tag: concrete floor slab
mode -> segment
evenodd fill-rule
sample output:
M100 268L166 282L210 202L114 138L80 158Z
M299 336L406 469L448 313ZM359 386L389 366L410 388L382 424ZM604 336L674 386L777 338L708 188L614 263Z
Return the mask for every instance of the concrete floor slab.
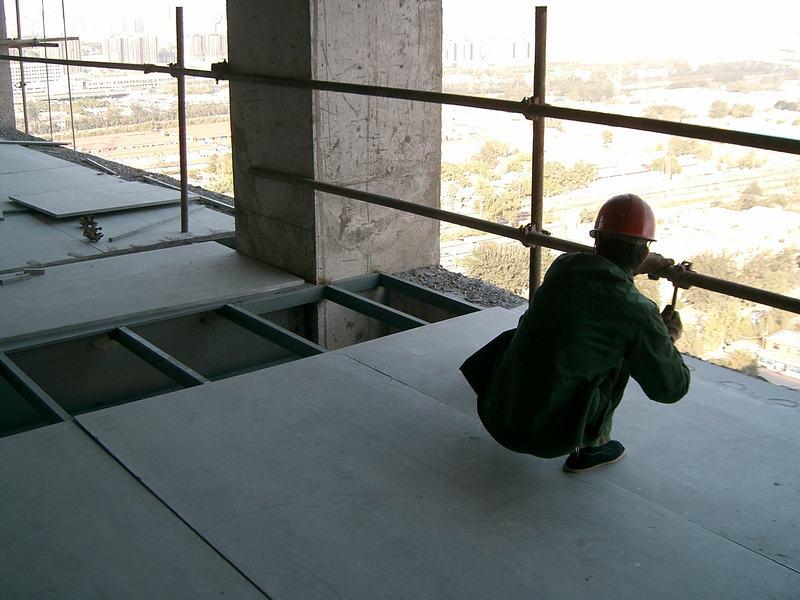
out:
M94 246L82 237L81 230L76 227L70 231L57 229L51 226L49 218L35 213L17 213L15 214L6 214L4 219L0 221L0 271L18 270L51 262L77 258L101 255L102 250Z
M180 192L162 187L143 183L123 181L115 178L107 178L101 186L86 188L78 184L74 187L62 188L58 190L26 194L16 193L9 196L13 201L57 219L61 219L90 214L99 214L166 204L175 204L180 202Z
M250 584L212 549L73 424L64 423L0 439L0 496L3 506L0 516L0 579L3 599L75 598L92 599L187 598L263 598L262 594Z
M387 338L381 338L342 349L338 351L449 405L471 415L475 413L475 394L466 382L458 369L465 359L500 333L517 325L518 316L502 308L492 308L473 313L459 318L442 321L432 325L399 333Z
M505 451L490 439L474 416L464 414L338 352L79 417L80 421L157 494L274 597L311 598L664 598L795 597L800 584L799 574L647 498L601 479L569 476L560 470L560 460L542 460Z
M113 321L132 315L193 306L207 302L223 302L266 291L281 289L302 284L302 280L214 242L208 242L118 256L47 268L45 274L0 288L0 341L6 342L47 332L65 332L77 327Z

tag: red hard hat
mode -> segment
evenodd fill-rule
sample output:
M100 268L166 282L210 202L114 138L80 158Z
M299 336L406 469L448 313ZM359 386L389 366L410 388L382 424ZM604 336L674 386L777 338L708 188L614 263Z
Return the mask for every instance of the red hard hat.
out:
M590 233L591 237L595 237L598 232L620 235L651 241L655 241L655 219L654 214L650 206L636 194L621 194L613 197L604 203L598 213L594 229Z

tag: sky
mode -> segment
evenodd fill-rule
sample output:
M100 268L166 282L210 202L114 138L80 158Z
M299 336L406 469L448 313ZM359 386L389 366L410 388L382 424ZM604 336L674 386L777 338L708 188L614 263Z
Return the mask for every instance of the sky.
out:
M125 20L132 29L135 17L142 17L147 32L165 38L175 38L175 6L183 6L186 33L201 32L213 32L215 23L225 16L226 0L184 0L179 3L160 0L136 0L130 3L117 0L64 0L68 35L75 35L78 31L82 39L93 41L101 40L113 33L122 33ZM22 28L24 36L41 34L42 28L42 5L44 1L46 33L50 36L63 35L62 0L18 0L23 18ZM15 0L4 0L9 35L14 35L16 31Z
M782 47L800 50L800 2L785 0L765 0L752 4L715 0L675 0L656 2L645 0L549 0L548 5L548 60L576 60L588 62L632 58L678 58L693 57L699 61L756 58L773 55ZM442 0L444 13L444 39L528 38L532 37L535 0ZM174 3L161 0L137 0L131 3L112 0L65 0L69 35L79 30L84 40L102 39L111 32L121 33L124 19L142 15L147 30L161 37L174 37ZM23 17L23 34L41 32L42 1L44 2L48 35L62 34L61 0L19 0ZM210 32L225 12L225 0L183 0L186 32ZM10 36L16 31L14 0L4 0Z
M489 31L492 35L517 37L530 36L533 30L535 4L542 4L548 7L547 42L548 60L580 60L588 62L635 57L668 58L694 57L701 61L729 57L737 60L774 51L784 46L800 50L800 1L764 0L750 4L713 0L675 0L656 2L645 0L552 0L538 3L527 0L443 0L445 37L485 37Z

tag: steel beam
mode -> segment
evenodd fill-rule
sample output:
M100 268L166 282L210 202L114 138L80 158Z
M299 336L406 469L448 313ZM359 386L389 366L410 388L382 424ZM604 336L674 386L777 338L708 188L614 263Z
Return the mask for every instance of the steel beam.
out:
M70 415L57 403L4 353L0 352L0 372L25 399L51 423L57 423L71 420Z
M210 382L209 380L142 337L125 327L119 327L109 334L113 339L160 371L185 387L191 387Z
M391 275L380 273L379 285L391 290L454 314L459 315L464 315L476 312L482 310L480 306L431 290L421 285L401 279Z
M313 286L309 285L298 290L278 293L265 297L260 297L237 302L235 304L255 314L264 314L316 303L320 302L323 298L323 290L321 286Z
M353 292L358 292L375 289L380 285L381 274L376 272L340 280L333 282L337 287Z
M428 322L369 299L331 284L326 284L324 288L324 298L372 318L376 319L398 329L405 330L427 325Z
M327 349L306 339L251 312L238 306L227 304L217 311L220 315L254 333L261 336L295 354L304 358L324 353Z

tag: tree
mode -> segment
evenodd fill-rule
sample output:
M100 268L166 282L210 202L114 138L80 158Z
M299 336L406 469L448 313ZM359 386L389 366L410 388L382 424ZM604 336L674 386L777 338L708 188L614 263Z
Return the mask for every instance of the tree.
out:
M682 108L672 105L650 105L644 111L644 116L648 118L652 118L671 121L681 121L690 115Z
M565 193L585 187L597 179L597 166L593 164L580 161L571 167L567 167L559 162L549 162L545 164L543 183L543 193L546 197Z
M473 158L474 161L479 161L485 163L489 168L493 169L497 166L500 159L501 158L509 155L510 151L508 144L494 140L487 140L481 147Z
M703 143L695 139L672 136L668 141L668 152L675 156L693 155L704 160L708 160L711 156L711 144Z
M596 216L596 211L591 208L585 208L580 211L579 218L579 223L583 224L584 223L594 223Z
M532 160L532 156L531 153L519 152L511 156L506 165L507 172L521 172L526 171L530 172Z
M524 295L528 290L529 286L530 258L530 250L518 244L499 244L492 242L485 242L478 245L462 262L469 276L478 278L520 295ZM542 248L542 272L546 272L557 255L553 250Z
M724 118L730 114L730 109L725 101L717 100L713 101L710 107L708 115L711 118Z
M735 118L739 118L748 117L752 116L754 112L754 107L750 104L735 104L731 108L730 115Z
M759 365L757 356L751 352L736 350L719 363L723 365L751 376L758 376Z
M659 171L669 175L670 176L681 173L682 168L675 155L669 154L667 157L659 157L653 160L650 167L653 171Z
M464 259L463 263L469 276L479 278L517 294L524 294L529 287L529 250L521 245L511 244L499 244L491 242L485 242L478 245L473 252Z
M212 175L211 182L208 187L212 191L231 195L234 191L232 164L232 155L229 151L228 153L214 155L211 160L208 167L208 171Z
M608 129L603 130L601 135L602 139L603 146L606 147L610 146L614 138L613 131Z
M755 151L751 151L746 154L742 156L734 163L737 168L748 169L754 169L759 167L763 165L764 159L759 158Z
M763 193L760 185L756 182L751 182L742 192L738 200L732 203L729 207L730 209L739 211L746 210L755 206L759 203L759 200Z
M635 277L635 286L642 294L654 302L658 305L662 303L661 297L660 284L660 280L653 280L645 275Z

